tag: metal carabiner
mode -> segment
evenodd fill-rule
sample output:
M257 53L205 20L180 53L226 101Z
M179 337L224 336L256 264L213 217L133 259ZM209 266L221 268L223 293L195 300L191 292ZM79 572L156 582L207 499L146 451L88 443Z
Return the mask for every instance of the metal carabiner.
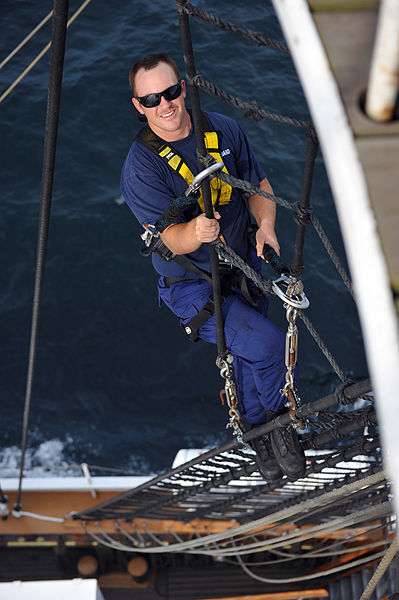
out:
M224 162L218 162L213 164L206 168L195 176L191 183L185 192L186 197L200 188L202 181L208 177L212 178L216 176L213 174L217 171L222 170L224 166Z

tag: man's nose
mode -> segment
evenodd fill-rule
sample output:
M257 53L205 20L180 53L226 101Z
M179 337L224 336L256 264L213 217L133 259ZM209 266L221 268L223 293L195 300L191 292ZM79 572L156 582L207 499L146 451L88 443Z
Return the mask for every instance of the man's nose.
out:
M168 107L171 103L171 101L166 100L166 99L163 95L161 96L160 107Z

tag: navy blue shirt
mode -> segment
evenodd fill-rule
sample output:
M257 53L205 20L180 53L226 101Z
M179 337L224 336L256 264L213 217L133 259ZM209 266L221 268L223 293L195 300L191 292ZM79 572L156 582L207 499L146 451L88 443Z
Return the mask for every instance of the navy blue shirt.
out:
M121 190L125 200L140 223L153 225L168 208L173 199L184 194L187 184L180 175L171 171L158 156L139 142L134 141L123 166L121 178ZM243 131L233 119L217 113L206 113L218 135L220 154L229 174L233 176L250 182L257 186L266 175L256 158ZM216 207L221 216L220 223L221 231L227 242L244 260L247 255L247 233L250 217L246 201L239 189L233 188L229 203ZM194 175L198 173L198 167L194 129L192 128L190 134L184 139L169 143L183 159ZM153 252L152 258L154 266L159 274L170 277L179 277L187 275L187 271L172 261L167 262ZM198 250L186 256L202 269L210 270L208 244L202 244ZM180 220L188 222L203 211L197 203L187 209Z

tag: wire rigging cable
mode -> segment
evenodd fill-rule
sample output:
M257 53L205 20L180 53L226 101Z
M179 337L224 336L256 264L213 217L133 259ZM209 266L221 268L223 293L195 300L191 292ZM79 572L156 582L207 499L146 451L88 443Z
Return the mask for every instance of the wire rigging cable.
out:
M0 103L4 101L13 90L22 80L33 68L47 52L51 48L51 40L39 53L35 58L28 66L15 80L5 91L0 97ZM68 21L66 27L69 27L79 15L86 7L92 0L85 0ZM8 56L7 59L2 64L8 60Z
M23 39L21 43L17 45L15 49L0 63L0 69L4 67L23 47L48 21L53 15L53 10L51 10L33 30Z

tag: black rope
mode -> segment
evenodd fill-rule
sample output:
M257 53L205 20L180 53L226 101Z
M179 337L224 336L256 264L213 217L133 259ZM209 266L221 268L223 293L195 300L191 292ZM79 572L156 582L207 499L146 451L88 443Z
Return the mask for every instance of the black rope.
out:
M69 0L54 0L54 6L50 60L45 136L43 157L42 180L39 224L37 249L33 306L28 367L23 422L19 484L15 507L16 511L21 511L21 491L27 440L29 419L36 354L41 301L45 269L50 214L54 172L57 135L61 95L68 9Z
M348 399L345 395L345 390L350 386L353 384L353 380L347 379L338 386L337 387L334 393L336 398L337 404L346 405L350 403Z
M188 16L181 9L180 11L182 0L175 0L176 5L176 9L179 14L179 22L189 91L191 103L193 121L196 139L200 170L205 167L205 163L202 157L206 157L206 149L203 134L203 130L202 115L199 96L198 89L190 83L195 75L196 71L191 36L190 25ZM210 243L209 245L210 261L211 267L216 326L216 336L218 355L223 358L228 354L225 340L222 307L222 295L221 282L219 270L219 262L216 250ZM213 212L209 179L207 178L201 185L204 203L206 217L211 219L214 217Z
M313 176L315 162L319 144L315 130L311 123L307 130L306 139L307 137L306 159L304 171L300 198L297 209L297 217L298 215L294 255L290 267L291 273L295 278L300 279L302 275L304 267L303 256L303 252L306 228L309 222L310 202L310 198Z
M158 220L155 224L156 229L161 233L170 225L177 222L179 217L183 214L185 210L200 198L198 192L187 195L189 196L183 195L178 197L173 200L168 208Z
M217 27L223 30L241 37L262 46L270 47L286 53L291 53L285 44L270 39L263 32L256 32L221 19L212 13L204 11L184 0L178 0L176 3L178 7L178 11L182 11L189 15L202 21L209 25Z

